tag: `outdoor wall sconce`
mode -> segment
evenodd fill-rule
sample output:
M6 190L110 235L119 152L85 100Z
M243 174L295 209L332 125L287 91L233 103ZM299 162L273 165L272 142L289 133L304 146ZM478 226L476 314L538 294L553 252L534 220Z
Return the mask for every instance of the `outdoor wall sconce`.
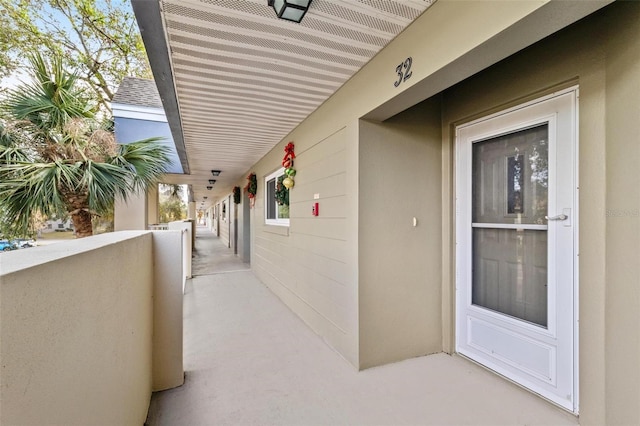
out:
M212 175L215 177L219 176L221 172L220 170L211 170Z
M210 183L208 184L212 185L216 183L216 180L211 179L207 181Z
M205 187L208 189L206 190L212 190L212 188L214 187L210 186Z
M300 23L304 16L308 10L312 0L268 0L268 6L271 6L274 10L278 18L298 23Z

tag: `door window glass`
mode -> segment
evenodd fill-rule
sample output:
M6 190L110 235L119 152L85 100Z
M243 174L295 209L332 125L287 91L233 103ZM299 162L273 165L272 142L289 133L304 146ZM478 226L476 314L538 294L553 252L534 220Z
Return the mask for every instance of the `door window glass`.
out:
M473 243L472 304L546 327L547 323L547 229L544 217L547 213L548 187L548 124L473 143L473 176L472 235Z
M547 213L548 171L548 124L478 142L473 143L473 223L505 223L546 224L544 218Z

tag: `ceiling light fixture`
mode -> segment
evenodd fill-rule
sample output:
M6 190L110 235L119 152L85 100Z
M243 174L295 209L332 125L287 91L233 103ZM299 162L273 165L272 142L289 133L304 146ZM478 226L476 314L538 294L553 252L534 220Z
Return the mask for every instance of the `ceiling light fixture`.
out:
M274 10L278 18L298 23L300 23L310 7L312 0L268 0L268 6L271 6Z
M216 180L211 179L207 181L210 182L208 183L212 185L216 183Z
M210 186L205 187L208 189L206 190L210 190L214 187Z
M212 175L215 176L219 176L221 172L220 170L211 170Z

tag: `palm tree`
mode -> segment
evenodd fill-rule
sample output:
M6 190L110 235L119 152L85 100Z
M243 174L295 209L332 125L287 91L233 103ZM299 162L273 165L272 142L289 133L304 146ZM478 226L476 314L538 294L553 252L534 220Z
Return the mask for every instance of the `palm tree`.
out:
M160 184L160 189L162 194L166 196L171 200L182 200L183 194L183 186L179 184Z
M17 230L27 233L31 218L38 213L47 216L67 214L71 216L78 238L92 235L92 216L107 210L113 203L115 197L121 197L126 201L130 194L139 193L156 184L159 177L166 171L169 164L168 149L152 138L125 145L116 145L113 133L100 127L94 114L97 108L77 83L76 76L64 70L62 59L56 56L48 63L39 55L33 55L30 60L33 81L10 91L3 107L13 125L12 135L4 134L0 137L0 203L3 207L4 216Z

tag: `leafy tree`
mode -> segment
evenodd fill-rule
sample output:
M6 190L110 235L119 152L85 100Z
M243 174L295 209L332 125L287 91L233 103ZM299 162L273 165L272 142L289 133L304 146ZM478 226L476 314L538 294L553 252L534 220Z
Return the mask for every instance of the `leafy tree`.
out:
M160 223L166 223L174 221L186 219L186 208L185 203L178 199L169 199L159 202L159 209Z
M0 202L5 220L21 233L27 234L32 220L38 214L49 217L54 214L71 216L78 237L93 235L92 216L109 210L116 195L126 200L129 194L144 191L166 171L169 163L168 149L153 138L125 145L116 145L113 133L100 127L95 117L95 104L90 101L86 88L78 85L76 76L65 71L61 57L55 55L49 64L39 55L32 55L29 59L33 81L10 91L3 107L14 124L13 131L5 135L0 150Z
M151 74L142 40L129 3L123 0L0 0L0 77L7 75L24 64L24 59L32 52L40 52L47 57L60 56L65 57L69 65L78 71L78 77L93 93L103 111L109 111L109 103L115 94L115 90L125 76L151 78Z
M159 184L159 191L160 197L159 204L159 219L161 223L167 223L173 221L186 219L187 215L187 208L182 199L184 188L182 185L174 184Z
M159 184L160 191L160 195L170 199L182 200L184 188L183 185L177 184Z

